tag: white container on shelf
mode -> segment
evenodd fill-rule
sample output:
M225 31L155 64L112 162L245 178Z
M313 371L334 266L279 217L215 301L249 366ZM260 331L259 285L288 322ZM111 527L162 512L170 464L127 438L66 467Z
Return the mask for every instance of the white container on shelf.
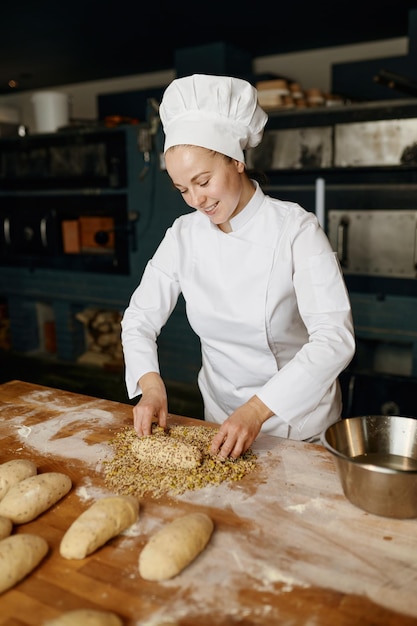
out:
M32 94L31 98L36 126L36 131L40 133L55 132L58 128L67 126L69 122L69 96L63 92L43 91Z

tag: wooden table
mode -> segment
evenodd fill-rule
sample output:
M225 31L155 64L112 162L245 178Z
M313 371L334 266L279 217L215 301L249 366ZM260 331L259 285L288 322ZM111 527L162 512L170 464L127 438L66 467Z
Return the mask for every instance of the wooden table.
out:
M397 520L374 516L355 507L344 497L331 456L323 447L261 435L252 447L258 456L258 468L240 482L209 487L174 498L141 499L138 524L84 560L65 560L58 554L62 535L76 516L99 497L110 494L104 485L101 463L111 452L108 439L125 426L132 424L132 406L12 380L0 386L0 463L15 458L33 459L40 471L63 471L73 479L72 492L34 521L14 528L14 532L32 532L42 535L49 542L50 552L33 573L0 597L0 624L7 626L39 625L69 609L89 607L111 610L119 614L127 626L229 626L237 623L243 626L322 626L365 625L403 626L417 623L417 520ZM166 522L195 509L209 513L216 526L207 549L176 578L160 583L145 582L138 573L138 556L148 537ZM170 416L171 423L203 423L189 418Z

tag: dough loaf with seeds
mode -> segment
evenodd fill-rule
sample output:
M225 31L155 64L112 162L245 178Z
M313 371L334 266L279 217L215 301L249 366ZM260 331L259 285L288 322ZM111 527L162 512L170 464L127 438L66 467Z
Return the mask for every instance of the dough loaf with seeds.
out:
M0 464L0 501L5 496L9 489L22 480L37 474L37 467L32 461L23 459L14 459Z
M77 518L67 530L60 543L60 555L67 559L82 559L95 551L110 539L116 536L133 524L137 520L139 511L139 500L133 496L110 496L99 500L94 503Z
M178 518L163 527L151 537L141 552L139 558L139 572L142 578L151 581L162 581L176 576L196 558L205 548L213 532L214 524L209 516L197 511Z
M42 626L123 626L123 622L114 612L102 611L91 609L76 609L67 612L56 618L44 622Z
M10 536L0 541L0 593L7 591L30 573L38 565L48 552L48 545L45 539L37 535L23 533Z
M0 502L0 515L8 518L15 524L22 524L31 521L48 509L69 492L72 486L72 480L65 474L57 472L45 472L22 480L12 487L9 490Z
M132 443L132 452L142 461L152 465L174 469L192 469L201 465L203 456L201 451L197 447L185 442L177 440L168 436L152 435L147 436L137 437Z
M0 516L0 540L10 535L12 531L13 527L13 525L10 519L2 516Z

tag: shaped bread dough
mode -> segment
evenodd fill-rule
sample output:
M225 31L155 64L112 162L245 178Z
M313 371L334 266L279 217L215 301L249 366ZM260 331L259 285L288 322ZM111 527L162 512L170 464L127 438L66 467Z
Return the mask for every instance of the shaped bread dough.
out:
M37 467L32 461L23 459L14 459L9 461L5 462L0 465L0 500L2 499L10 488L22 480L37 474Z
M72 484L71 479L67 475L57 472L45 472L25 479L10 488L4 497L0 502L0 515L9 518L14 524L21 524L33 520L63 497L71 488Z
M34 534L23 534L12 535L0 541L0 594L12 587L32 571L40 562L48 552L48 545L45 539Z
M12 531L13 526L12 521L8 518L1 516L0 517L0 540L10 535Z
M78 609L69 611L56 618L49 620L42 625L44 626L123 626L122 620L114 613L106 611L101 611L90 609Z
M171 578L178 574L198 556L206 546L211 536L214 526L210 517L204 513L195 512L176 519L164 527L152 536L141 552L139 558L139 572L143 579L154 581L159 581Z
M131 445L132 452L141 460L148 464L171 469L194 469L201 465L203 456L202 452L196 446L167 436L149 435L135 438Z
M60 548L60 555L68 559L82 559L96 550L111 538L117 535L130 526L137 520L139 509L139 502L137 498L132 496L112 496L98 500L80 515L67 530L61 541Z

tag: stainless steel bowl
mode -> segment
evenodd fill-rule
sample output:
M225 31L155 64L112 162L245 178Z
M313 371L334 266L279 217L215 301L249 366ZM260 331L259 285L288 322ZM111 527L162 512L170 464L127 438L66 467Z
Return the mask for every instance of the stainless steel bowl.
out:
M370 415L359 417L345 418L329 427L323 432L321 440L326 449L332 453L345 496L355 505L366 511L378 515L395 518L410 518L417 517L417 419L411 417Z

